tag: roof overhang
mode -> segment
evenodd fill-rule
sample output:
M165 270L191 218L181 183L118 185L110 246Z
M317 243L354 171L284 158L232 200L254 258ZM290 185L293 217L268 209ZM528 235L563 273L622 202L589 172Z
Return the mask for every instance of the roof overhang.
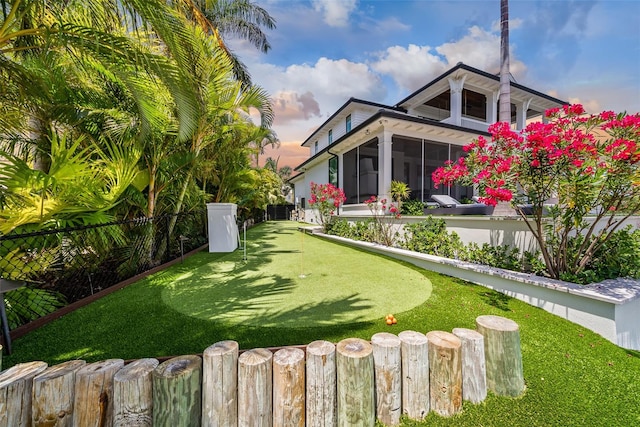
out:
M332 157L346 152L373 139L385 131L390 131L397 135L439 142L450 143L466 144L479 135L490 136L487 132L477 131L462 127L410 115L398 111L380 110L378 112L347 134L337 140L331 145L322 150L295 168L294 171L304 171Z

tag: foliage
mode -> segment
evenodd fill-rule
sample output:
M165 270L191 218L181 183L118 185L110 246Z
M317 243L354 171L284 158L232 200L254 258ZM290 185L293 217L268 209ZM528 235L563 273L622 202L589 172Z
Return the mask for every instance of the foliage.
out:
M633 278L637 279L640 278L640 230L629 227L618 231L612 234L599 248L594 254L591 260L584 270L577 274L566 273L561 276L562 280L570 281L584 284L600 282L606 279L611 279L620 277ZM571 248L582 245L582 236L570 238L569 245Z
M331 222L327 234L334 235L350 239L371 242L376 242L375 224L372 218L364 221L357 221L352 224L348 220L342 219L338 219L334 217Z
M42 289L33 288L25 286L6 293L4 295L7 312L8 325L11 330L19 326L44 316L66 305L65 297L58 292Z
M538 243L549 277L558 278L566 274L579 275L591 261L594 255L612 236L628 217L640 211L640 114L631 115L606 112L596 115L585 115L581 105L567 106L562 109L553 109L546 112L549 123L532 123L519 133L512 131L507 123L497 123L490 126L491 140L479 137L464 148L469 155L436 170L433 175L434 182L450 185L454 182L478 186L483 203L494 205L501 201L509 202L523 219ZM549 217L543 215L547 202L556 199L557 204L549 209ZM573 235L583 235L579 244L570 244ZM530 204L533 215L525 215L525 204Z
M140 154L134 147L120 147L115 144L104 145L104 151L94 144L89 144L86 148L82 148L83 138L69 143L62 137L58 137L54 135L51 140L48 158L49 167L47 172L32 168L27 162L8 153L0 151L0 161L5 162L0 177L0 186L6 187L6 194L11 201L6 208L0 211L0 233L6 234L17 228L31 224L36 224L41 228L107 222L112 219L106 212L113 208L120 200L125 190L133 181L137 173L136 163Z
M422 201L415 199L411 199L402 203L401 214L403 215L416 216L420 216L424 215L424 205Z
M387 246L393 246L398 235L396 228L395 220L399 219L401 217L400 210L394 203L390 203L387 207L387 199L378 200L376 196L373 195L365 201L372 215L374 230L374 236L373 241Z
M409 187L405 182L393 180L390 185L389 194L392 200L394 200L399 211L402 212L402 207L403 201L409 198L411 191Z
M474 242L464 248L463 254L460 258L466 261L514 271L521 271L523 268L522 258L519 249L505 245L491 245L485 242L481 246Z
M413 251L451 258L457 258L464 249L464 245L458 235L454 232L448 232L446 229L446 222L442 219L429 216L425 220L417 223L404 225L404 237L401 246L406 249Z
M325 231L328 230L332 217L337 209L346 201L346 197L342 189L336 187L330 183L324 184L317 184L311 181L311 196L309 200L309 204L317 213L316 217L320 225L322 225Z

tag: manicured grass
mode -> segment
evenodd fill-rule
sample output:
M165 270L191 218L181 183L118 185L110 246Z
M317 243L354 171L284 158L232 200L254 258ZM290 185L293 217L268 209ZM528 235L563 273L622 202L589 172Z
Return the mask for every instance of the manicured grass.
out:
M188 261L187 269L174 270L154 277L153 281L163 288L162 299L166 305L185 315L205 320L266 327L301 327L324 326L373 320L382 317L383 313L407 311L425 302L431 293L431 282L417 270L401 268L392 260L381 258L373 262L367 253L351 251L344 247L300 233L297 229L298 223L292 223L266 224L251 232L251 240L247 245L247 258L244 262L241 251L215 258L217 262L212 262L212 254L200 253ZM305 246L305 240L313 239L310 243Z
M485 288L333 243L308 235L302 236L290 230L290 223L269 223L250 230L250 239L255 246L249 249L248 263L242 266L242 254L203 254L128 287L64 317L14 342L14 355L4 357L4 367L27 360L43 360L53 364L76 357L91 361L115 357L134 358L199 353L217 340L236 339L242 348L305 344L317 339L336 341L350 336L368 339L376 332L450 330L456 327L475 328L475 318L482 314L494 314L510 318L520 324L526 392L518 399L502 398L491 395L480 405L465 404L462 414L446 419L431 413L422 424L406 420L404 426L640 426L640 353L622 349L582 327ZM335 321L333 325L300 327L301 323L290 323L297 315L285 300L281 308L272 312L261 307L255 317L275 325L271 327L255 326L261 321L241 322L231 316L208 311L208 303L217 305L218 310L235 310L236 305L254 307L243 298L244 292L253 297L271 293L275 296L268 304L294 297L305 304L299 312L300 318L309 324L314 308L324 313L325 308L360 312L351 321L331 313L327 318ZM322 259L330 254L345 259L356 277L366 285L380 279L390 291L382 300L406 300L416 307L400 311L382 306L372 320L355 321L366 316L364 308L374 297L364 293L368 286L335 295L354 295L342 305L328 292L336 287L341 293L348 284L340 274L347 274L329 261L321 267ZM206 287L195 293L188 287L199 286L193 279L197 273L209 278L210 286L224 286L227 292L207 294ZM313 297L305 291L298 295L291 289L308 280L316 280L323 291ZM427 295L417 298L406 294L402 282L408 278L424 277L410 286L422 286ZM399 324L391 327L384 325L384 315L393 310ZM274 268L280 257L291 255L286 272ZM304 244L303 267L293 253ZM296 243L291 247L280 246L287 235ZM187 315L188 301L196 301L197 308ZM250 284L257 280L260 285L254 290ZM384 271L373 269L387 263ZM307 277L298 282L301 270ZM234 292L233 282L243 290ZM315 258L307 255L317 250ZM222 274L225 265L229 274Z

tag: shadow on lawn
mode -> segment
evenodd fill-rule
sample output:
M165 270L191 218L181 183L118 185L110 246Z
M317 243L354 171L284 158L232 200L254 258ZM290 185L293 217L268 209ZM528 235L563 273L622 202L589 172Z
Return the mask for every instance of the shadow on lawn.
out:
M310 327L336 325L344 322L353 323L368 320L361 314L372 308L372 302L356 293L339 293L331 296L319 295L314 288L305 289L304 279L294 279L278 274L264 272L276 257L295 256L290 260L292 268L297 268L297 255L301 250L283 248L277 242L277 235L298 233L293 226L282 231L282 226L267 223L250 231L247 241L249 261L243 261L241 250L220 256L202 253L187 260L184 264L173 267L172 279L167 286L167 278L159 279L158 284L165 283L161 295L162 301L169 307L184 315L204 320L265 327Z
M317 325L330 325L342 322L359 322L365 319L357 314L372 307L369 302L356 294L344 295L291 305L286 302L300 284L289 278L278 275L254 274L258 267L236 262L220 262L210 265L206 264L194 269L186 268L180 278L162 291L162 300L168 306L185 315L205 320L218 321L255 326L263 326L295 327Z

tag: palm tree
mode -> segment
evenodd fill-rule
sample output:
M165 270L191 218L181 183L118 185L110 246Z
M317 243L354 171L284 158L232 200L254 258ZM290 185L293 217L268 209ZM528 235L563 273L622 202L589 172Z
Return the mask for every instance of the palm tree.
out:
M215 40L203 33L201 29L194 27L192 40L194 40L188 51L192 66L190 72L197 85L197 98L200 105L199 110L203 112L199 118L197 125L187 149L194 160L198 158L206 147L214 143L219 134L231 131L234 124L247 120L248 114L252 109L260 113L261 122L259 129L268 129L273 121L273 113L268 94L261 88L257 86L247 86L235 79L233 72L233 64L225 52L217 47ZM196 169L195 161L187 171L182 186L174 207L174 213L180 212L190 182ZM175 215L169 227L171 233L175 224Z
M263 27L268 30L275 29L276 23L266 10L250 0L178 0L174 2L177 8L185 13L190 19L196 23L208 34L213 36L222 50L226 53L233 65L233 70L235 77L246 85L251 85L251 77L246 67L225 42L225 38L236 37L247 41L262 53L267 53L271 47L266 35L263 31Z
M510 81L509 60L509 25L508 0L501 0L500 8L501 12L501 16L500 20L501 24L501 58L500 81L499 110L499 121L504 122L511 123Z

